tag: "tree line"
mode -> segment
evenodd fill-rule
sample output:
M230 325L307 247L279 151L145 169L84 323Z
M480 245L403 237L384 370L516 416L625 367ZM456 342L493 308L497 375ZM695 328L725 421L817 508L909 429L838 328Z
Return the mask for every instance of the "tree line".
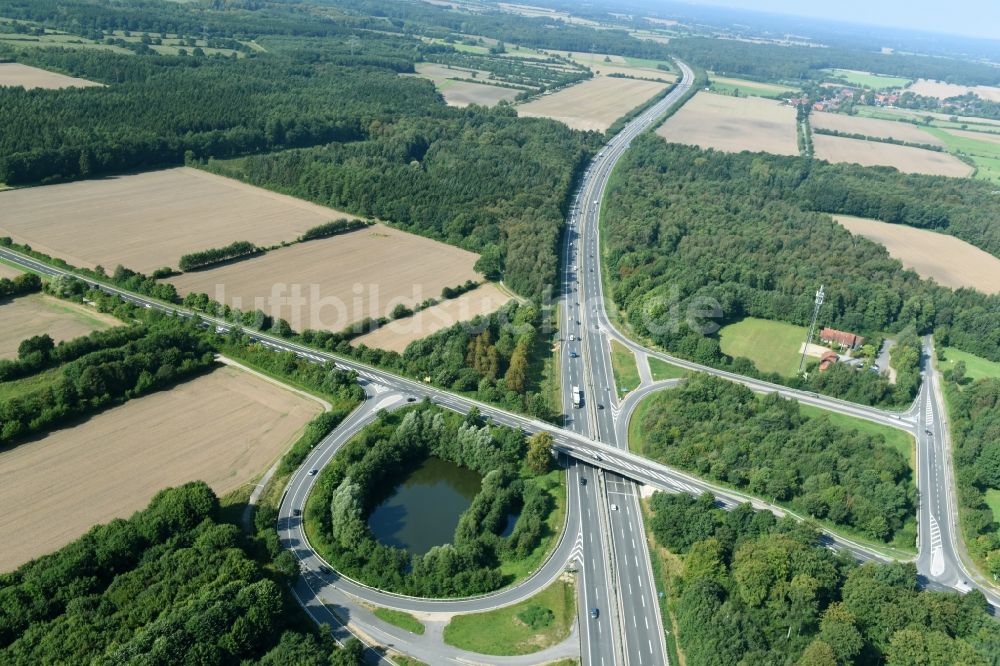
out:
M213 248L197 252L182 255L178 264L179 269L183 271L192 271L216 264L249 257L262 253L263 250L251 242L247 241L236 241L226 246L219 248Z
M297 241L302 242L330 237L335 235L361 229L374 223L370 221L357 219L340 218L311 228L298 237Z
M940 342L992 359L1000 359L1000 296L963 289L955 291L937 286L904 269L879 245L852 235L818 210L828 213L873 214L900 224L947 229L988 250L992 244L985 183L961 183L954 179L914 179L890 170L827 164L803 158L746 153L729 154L662 142L658 137L644 136L635 141L612 178L606 211L605 259L613 298L631 327L669 350L696 361L760 376L750 361L723 355L712 329L750 315L807 326L812 319L814 290L824 284L826 295L819 323L871 337L912 327L919 335L933 331ZM808 380L770 375L768 379L871 404L905 404L912 399L912 385L893 386L880 376L836 365L824 373L812 373ZM715 318L700 316L707 303L720 306Z
M236 526L221 521L218 499L202 481L158 492L147 507L128 518L97 526L63 548L0 576L0 661L17 666L56 662L93 663L181 663L193 661L206 664L300 664L342 666L361 664L359 643L338 650L331 637L306 618L287 589L298 573L294 560L281 570L258 554L252 541L243 536Z
M906 459L880 436L836 426L824 417L809 418L800 413L798 404L775 393L759 397L747 387L702 373L688 379L682 386L653 395L639 423L643 434L643 453L663 463L677 466L769 500L790 506L800 514L847 527L877 541L911 545L915 539L914 527L905 525L915 513L916 497L913 476Z
M741 664L795 664L799 666L962 664L985 666L1000 659L1000 626L989 616L987 600L977 589L967 594L921 591L914 564L858 564L845 552L837 554L822 546L817 531L788 517L779 521L769 512L756 512L747 503L730 512L715 508L712 496L669 495L657 492L650 501L652 531L658 544L681 556L683 568L670 582L671 596L668 605L677 624L677 637L688 663L723 666Z
M959 84L994 86L1000 84L1000 71L988 64L942 57L933 58L921 55L900 53L885 54L875 50L853 49L839 47L817 48L807 46L755 43L749 40L718 39L692 36L671 39L669 49L672 54L681 59L725 76L733 76L766 81L796 81L829 79L832 75L824 70L834 68L847 69L891 75L913 79L926 78Z
M547 477L534 478L522 465L528 447L520 430L484 424L476 410L463 417L426 404L401 414L384 414L352 438L321 473L304 513L319 551L343 573L378 588L405 594L433 597L464 596L492 591L511 581L498 568L503 561L516 561L529 555L548 534L545 519L554 506ZM367 526L368 516L393 488L430 455L482 473L482 487L460 519L452 543L436 546L420 557L377 541ZM503 536L509 514L520 514L509 535Z
M994 580L1000 575L1000 523L986 500L986 493L1000 491L1000 379L988 378L971 381L960 371L947 372L945 390L948 396L950 433L953 438L953 456L959 506L960 525L966 546L976 562L990 573Z
M0 443L6 443L28 434L42 432L78 416L102 410L121 402L170 385L189 376L206 371L215 365L212 350L199 332L184 324L172 325L163 324L147 328L142 336L126 342L123 346L93 350L61 366L58 375L51 380L0 403ZM29 345L27 357L36 354L44 356L52 351L52 341L46 336Z

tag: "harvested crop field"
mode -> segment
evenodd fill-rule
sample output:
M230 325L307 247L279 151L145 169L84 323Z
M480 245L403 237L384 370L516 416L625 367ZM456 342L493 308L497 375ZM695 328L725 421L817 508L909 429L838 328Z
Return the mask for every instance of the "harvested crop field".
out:
M15 87L20 86L26 89L51 89L93 87L100 87L102 84L41 69L17 63L0 63L0 87Z
M183 274L169 279L181 293L199 292L245 311L258 309L286 320L296 330L312 329L337 331L364 318L386 316L398 303L411 307L430 297L438 298L444 287L454 287L478 276L473 267L478 255L443 243L380 225L375 225L358 231L278 249L259 257L207 270Z
M623 78L596 77L516 107L520 117L546 117L561 121L573 129L605 131L616 120L666 88L664 83Z
M0 303L0 359L16 359L18 347L21 341L36 335L47 334L56 342L83 336L95 330L101 330L122 324L117 319L86 306L73 303L42 294L31 294Z
M924 130L910 123L898 122L836 113L822 112L810 114L810 122L814 128L831 130L849 134L854 134L882 138L889 138L909 143L942 146L945 144L941 140Z
M710 81L713 86L720 86L725 89L737 89L746 94L764 96L773 96L777 95L790 94L796 92L793 88L779 84L775 84L721 76L711 73L710 76Z
M354 217L331 209L191 168L184 167L117 177L11 190L0 193L0 208L5 212L0 222L0 235L11 236L14 240L78 266L91 268L99 264L110 270L119 264L147 273L164 266L176 266L182 254L223 246L242 239L264 247L292 240L310 228L340 217Z
M220 495L248 482L271 464L301 432L306 422L322 409L319 404L245 372L225 367L166 391L145 396L95 416L75 426L0 452L0 530L0 571L10 570L30 559L58 548L86 532L92 525L127 516L144 507L158 490L193 480L204 480Z
M834 162L856 163L865 166L893 166L903 173L920 173L956 177L966 177L972 173L973 168L950 154L907 146L840 137L813 134L814 151L816 158Z
M485 284L472 291L455 298L440 303L406 318L395 320L376 330L354 339L353 343L402 353L410 342L425 337L459 322L468 321L479 315L489 314L497 310L511 298L493 284Z
M905 90L919 95L944 99L951 97L966 95L970 92L974 93L982 99L995 102L1000 102L1000 88L989 86L970 86L954 84L924 79L920 79Z
M947 133L955 136L976 141L983 141L995 144L1000 144L1000 131L994 132L981 132L957 129L947 129Z
M794 108L775 101L754 97L737 97L699 92L672 116L657 130L657 134L672 142L688 144L730 152L757 151L788 155L797 155L796 112Z
M464 107L473 104L485 106L493 106L503 100L509 101L514 99L520 91L516 89L462 81L448 80L437 86L449 106Z
M925 278L931 278L940 284L951 288L970 287L988 294L1000 293L1000 259L966 242L947 234L869 219L850 216L837 215L833 218L853 234L862 236L886 247L891 256L901 261L905 267L913 270Z

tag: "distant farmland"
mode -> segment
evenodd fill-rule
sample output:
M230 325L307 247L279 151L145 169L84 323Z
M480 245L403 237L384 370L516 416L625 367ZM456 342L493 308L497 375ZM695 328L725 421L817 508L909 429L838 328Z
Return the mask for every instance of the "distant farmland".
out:
M921 128L910 123L900 122L855 116L837 113L819 112L810 115L810 123L816 128L838 131L844 133L861 135L882 138L890 138L908 143L944 146L944 142Z
M309 228L342 217L353 217L338 211L190 168L185 167L139 174L0 192L0 234L81 267L103 266L110 271L118 264L147 273L164 266L175 266L183 254L226 245L240 239L264 246L292 240Z
M788 155L797 155L796 112L794 108L778 102L755 97L737 97L699 92L663 124L656 132L669 141L730 152L757 151Z
M983 99L995 102L1000 102L1000 88L991 86L967 86L924 79L920 79L905 90L922 96L935 97L939 99L946 99L950 97L961 96L971 92Z
M35 294L16 298L8 302L0 302L0 359L16 358L20 341L36 335L47 334L56 342L70 339L85 335L95 330L103 329L122 324L117 319L88 307L68 302L46 295Z
M239 487L265 470L295 440L307 421L322 409L319 404L244 372L226 367L173 388L137 399L34 441L0 452L0 505L5 508L0 514L0 571L7 571L32 558L54 550L85 533L92 525L128 515L145 506L157 490L198 479L206 481L220 495Z
M417 63L416 70L418 75L432 80L449 105L462 107L474 104L492 106L502 100L513 100L521 90L516 88L491 85L487 83L475 83L459 79L480 78L486 80L490 73L483 70L467 69L455 67L450 68L444 65L433 63Z
M859 235L885 246L891 256L900 260L904 266L913 270L925 278L932 278L940 284L952 288L971 287L987 294L1000 293L1000 259L966 242L947 234L869 219L838 215L833 218L853 234Z
M430 297L439 298L443 288L456 286L479 276L473 269L478 255L443 243L377 224L358 231L278 249L256 258L197 272L187 273L169 279L181 293L200 292L246 311L259 308L271 315L286 319L296 331L311 328L337 331L364 318L386 316L398 303L411 307Z
M102 84L49 71L17 63L0 63L0 87L15 87L19 86L29 89L50 89L69 88L98 87Z
M596 77L516 107L520 117L546 117L561 121L573 129L605 131L616 120L635 107L640 105L667 87L664 83L623 78Z
M865 166L892 166L905 173L920 173L956 177L964 177L972 174L973 168L950 154L906 146L817 134L813 134L814 151L816 158L834 162L856 163Z

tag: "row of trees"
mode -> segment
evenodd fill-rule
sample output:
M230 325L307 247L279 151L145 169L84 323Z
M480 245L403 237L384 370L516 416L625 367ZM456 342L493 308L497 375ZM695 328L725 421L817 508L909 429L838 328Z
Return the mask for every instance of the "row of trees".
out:
M188 271L200 269L212 265L237 259L246 258L261 253L262 249L248 241L236 241L222 248L215 248L187 254L181 256L178 266L182 271Z
M912 527L903 528L916 509L916 493L908 461L898 451L886 445L883 437L834 425L827 417L810 418L801 414L797 403L772 394L759 398L747 387L707 375L697 375L687 380L681 387L652 396L648 408L641 418L644 454L662 462L726 483L760 497L787 504L800 513L857 530L873 540L912 544L915 538Z
M61 365L102 349L114 349L141 338L148 334L148 329L140 325L121 326L102 331L95 331L87 335L61 342L57 346L48 334L43 334L26 339L19 344L17 359L0 359L0 381L9 381L34 374L46 368Z
M724 323L751 316L809 325L815 289L822 283L827 295L822 310L823 324L875 337L885 331L901 331L909 327L921 334L933 331L948 344L989 358L1000 359L1000 297L965 289L953 291L923 280L890 257L883 247L852 235L825 215L811 211L865 215L927 228L944 228L992 252L995 232L989 225L988 184L929 177L913 178L891 170L827 164L806 159L746 153L727 154L664 142L655 136L644 136L635 141L613 179L607 209L606 259L614 299L633 329L675 352L697 361L746 373L756 372L749 361L723 355L713 331ZM875 404L906 404L912 397L911 386L892 386L882 377L835 367L825 373L813 373L808 382L774 376L770 379Z
M360 229L372 224L372 222L364 220L356 219L341 218L310 228L297 239L300 242L325 238L336 235Z
M360 664L360 645L338 650L329 636L303 619L287 588L298 572L294 560L283 572L257 557L236 526L220 522L218 500L205 483L197 482L159 492L145 509L128 518L92 528L85 536L0 578L0 662L19 666L43 663L181 663L304 664L342 666Z
M651 499L651 529L659 544L682 556L683 570L671 583L674 598L668 604L677 623L679 643L689 663L723 665L750 664L797 664L801 666L837 666L849 664L886 664L890 666L921 664L992 664L1000 657L1000 626L987 614L988 603L979 591L964 594L920 591L914 564L857 564L845 553L835 554L821 545L816 531L791 519L777 520L768 512L755 513L747 503L728 513L714 507L710 494L698 498L658 493Z
M347 443L320 475L304 516L317 538L313 541L322 553L344 573L378 588L408 594L437 597L462 596L492 591L510 582L500 571L500 562L525 558L548 534L545 519L554 506L549 477L533 478L522 465L527 446L520 430L484 424L475 410L464 418L426 404L402 414L384 414ZM420 557L376 541L366 523L367 517L392 488L426 457L435 456L483 474L482 488L460 519L453 542L436 547ZM520 513L511 534L503 537L508 515Z

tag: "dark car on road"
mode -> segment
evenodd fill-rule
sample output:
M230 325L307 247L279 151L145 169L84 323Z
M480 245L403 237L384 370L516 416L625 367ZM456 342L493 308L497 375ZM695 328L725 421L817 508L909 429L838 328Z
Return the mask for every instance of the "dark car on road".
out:
M590 616L593 620L598 618L600 613L598 608L595 607L590 610Z

